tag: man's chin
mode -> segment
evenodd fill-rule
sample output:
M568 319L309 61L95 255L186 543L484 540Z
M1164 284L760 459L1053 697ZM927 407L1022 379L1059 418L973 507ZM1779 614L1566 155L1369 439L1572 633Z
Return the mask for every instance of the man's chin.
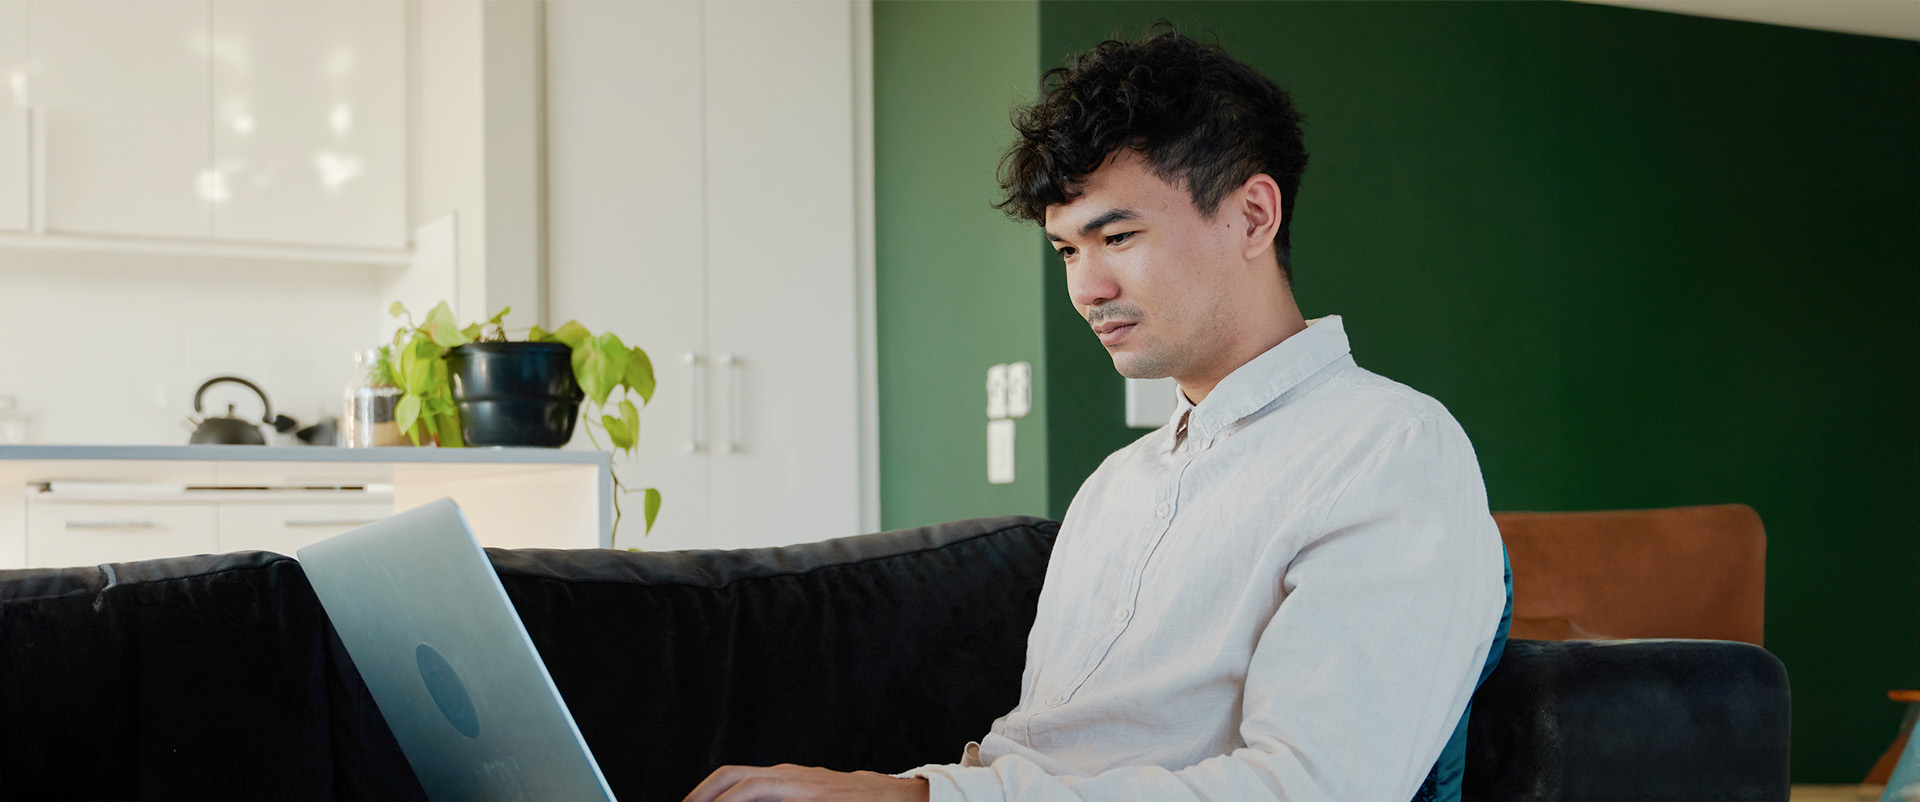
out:
M1140 355L1115 352L1112 356L1115 369L1123 378L1147 380L1167 378L1172 375L1162 360L1144 358Z

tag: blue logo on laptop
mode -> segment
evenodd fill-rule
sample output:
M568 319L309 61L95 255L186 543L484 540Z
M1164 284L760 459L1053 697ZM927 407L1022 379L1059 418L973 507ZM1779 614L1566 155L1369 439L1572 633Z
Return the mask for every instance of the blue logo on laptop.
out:
M432 646L422 643L416 648L416 657L420 673L428 691L440 711L456 730L470 738L477 738L479 727L477 712L467 691L451 665Z

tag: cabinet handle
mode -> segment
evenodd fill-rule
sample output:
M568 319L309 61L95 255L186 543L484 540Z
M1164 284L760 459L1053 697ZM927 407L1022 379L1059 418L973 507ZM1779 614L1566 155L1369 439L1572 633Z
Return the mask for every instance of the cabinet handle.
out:
M65 523L65 529L74 530L121 529L152 529L159 528L157 523L149 521L69 521Z
M49 229L47 223L50 215L47 190L47 157L46 115L43 109L29 108L23 110L23 126L25 130L24 155L27 163L30 194L28 217L28 228L32 233L43 234Z
M289 519L284 521L285 526L290 528L307 527L356 527L369 525L377 522L381 519L320 519L298 520Z
M728 438L722 452L729 454L742 450L740 434L741 423L740 396L741 375L740 370L740 360L730 354L722 354L720 360L727 372L728 382L728 402L727 406L728 424Z
M689 438L685 446L686 453L696 453L704 447L702 436L705 429L704 422L706 413L704 408L702 388L705 384L704 362L700 356L693 352L686 352L682 360L689 366L690 410L689 418L690 426Z

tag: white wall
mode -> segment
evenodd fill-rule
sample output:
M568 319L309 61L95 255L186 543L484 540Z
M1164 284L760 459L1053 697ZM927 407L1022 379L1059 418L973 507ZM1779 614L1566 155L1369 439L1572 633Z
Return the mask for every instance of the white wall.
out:
M382 305L389 268L334 264L318 265L217 258L0 249L0 318L9 336L0 345L0 394L18 397L23 412L33 417L33 443L184 444L194 391L206 378L229 373L244 375L266 390L278 411L308 424L322 415L337 415L356 349L373 347L367 320ZM207 394L221 412L230 400L245 414L259 405L243 387L225 385Z
M453 211L458 214L459 255L457 297L450 300L461 319L484 319L506 306L514 308L513 323L523 327L545 322L544 242L541 231L541 5L530 0L422 0L411 4L410 79L414 85L411 122L412 218L417 226Z

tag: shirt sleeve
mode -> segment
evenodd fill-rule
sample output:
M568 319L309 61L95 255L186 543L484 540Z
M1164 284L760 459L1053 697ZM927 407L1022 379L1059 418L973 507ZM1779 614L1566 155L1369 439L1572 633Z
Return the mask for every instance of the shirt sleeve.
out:
M1121 767L1093 776L1052 775L1022 755L1006 754L986 766L925 766L907 773L929 780L931 802L1169 800L1245 801L1403 800L1412 798L1466 708L1505 604L1499 534L1489 514L1478 465L1465 434L1449 416L1419 418L1376 450L1335 492L1317 536L1297 552L1283 578L1285 596L1258 639L1247 673L1240 731L1244 747L1185 768Z

